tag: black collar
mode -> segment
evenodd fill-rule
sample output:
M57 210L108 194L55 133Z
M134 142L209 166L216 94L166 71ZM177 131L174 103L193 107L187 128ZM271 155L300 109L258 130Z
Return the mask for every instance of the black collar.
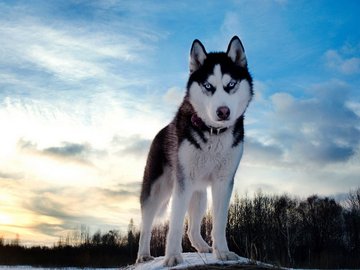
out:
M221 128L217 128L210 126L206 125L202 119L195 113L191 116L191 122L193 126L200 129L201 130L208 131L211 135L215 134L218 135L224 132L228 129L227 127Z

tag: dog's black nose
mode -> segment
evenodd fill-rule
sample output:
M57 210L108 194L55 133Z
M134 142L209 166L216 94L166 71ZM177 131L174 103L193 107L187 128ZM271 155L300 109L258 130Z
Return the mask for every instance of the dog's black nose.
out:
M219 120L227 120L229 118L230 114L230 109L226 106L222 106L218 108L216 112L217 116L218 116Z

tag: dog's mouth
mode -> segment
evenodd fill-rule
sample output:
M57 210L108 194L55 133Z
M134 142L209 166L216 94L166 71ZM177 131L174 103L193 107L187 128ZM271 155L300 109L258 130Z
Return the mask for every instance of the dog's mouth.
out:
M230 120L230 118L226 119L217 119L217 121L215 122L224 123L231 121Z
M200 128L209 128L220 129L229 128L232 124L230 120L232 120L230 118L226 119L219 119L215 120L207 119L211 121L207 121L205 120L206 118L203 119L199 117L196 113L194 113L191 118L191 121L192 125L193 125Z
M232 124L232 122L230 118L226 119L218 119L215 121L214 122L213 126L217 128L229 128Z

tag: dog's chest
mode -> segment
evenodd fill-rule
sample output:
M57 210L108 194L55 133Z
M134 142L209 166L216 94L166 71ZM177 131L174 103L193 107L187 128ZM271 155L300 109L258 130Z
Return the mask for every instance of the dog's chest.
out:
M180 164L187 175L194 179L200 178L207 178L212 175L216 174L220 174L225 171L226 173L232 168L234 163L238 163L238 149L232 147L232 135L231 134L209 135L207 138L207 143L200 143L201 149L197 149L187 141L184 141L179 148L179 158Z

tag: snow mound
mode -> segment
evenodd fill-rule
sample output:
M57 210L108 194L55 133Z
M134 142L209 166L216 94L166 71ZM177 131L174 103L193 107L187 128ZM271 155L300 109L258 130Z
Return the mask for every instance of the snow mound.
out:
M153 260L148 262L132 265L122 269L126 270L154 270L177 269L185 269L189 267L198 266L211 265L215 264L220 265L229 265L236 264L253 265L258 263L249 259L241 257L236 261L223 261L219 260L211 253L182 253L184 261L183 263L173 267L164 267L163 265L164 257L157 257Z

